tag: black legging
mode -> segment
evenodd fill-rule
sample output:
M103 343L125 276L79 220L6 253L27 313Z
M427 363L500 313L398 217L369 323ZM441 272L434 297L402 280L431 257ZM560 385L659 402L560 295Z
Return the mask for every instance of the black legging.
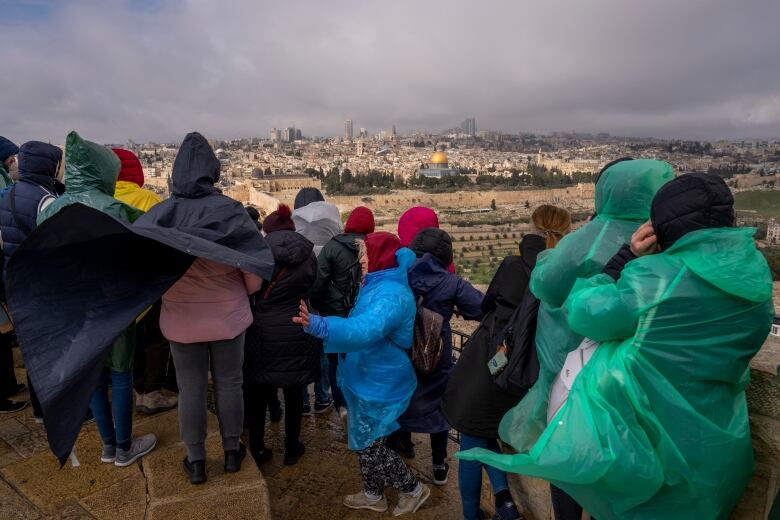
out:
M266 411L269 403L275 396L278 387L274 385L267 385L245 384L245 405L246 421L249 432L250 449L254 454L265 449L264 439ZM285 450L294 450L298 448L301 426L302 401L301 396L303 386L298 385L282 387L285 404Z
M440 466L444 464L447 456L448 430L443 431L430 434L430 440L432 455L432 461L434 466ZM397 451L402 443L407 446L412 446L411 432L405 432L398 430L387 437L387 445Z
M550 487L552 504L554 512L555 520L580 520L584 509L570 496L562 490L551 484ZM596 518L590 517L594 520Z

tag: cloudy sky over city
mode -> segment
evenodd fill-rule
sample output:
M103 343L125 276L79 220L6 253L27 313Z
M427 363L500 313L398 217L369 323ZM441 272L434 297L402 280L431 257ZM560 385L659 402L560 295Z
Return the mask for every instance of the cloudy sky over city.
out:
M478 129L542 132L557 131L606 132L621 135L707 139L780 137L780 4L778 0L659 0L647 1L605 0L374 1L138 0L3 0L0 15L0 93L0 133L20 141L35 138L61 142L69 129L77 129L86 137L104 142L175 141L194 128L211 137L267 136L270 127L298 126L305 135L339 135L346 118L374 133L395 124L399 132L438 131L458 125L465 117L476 116Z

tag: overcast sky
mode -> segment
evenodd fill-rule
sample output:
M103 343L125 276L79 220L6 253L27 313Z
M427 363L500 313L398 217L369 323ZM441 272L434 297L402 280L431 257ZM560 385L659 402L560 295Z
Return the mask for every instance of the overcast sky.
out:
M476 117L478 129L543 132L576 130L624 135L711 139L780 137L780 0L445 0L343 1L173 0L2 0L0 23L0 134L21 142L33 138L61 142L71 128L98 142L179 140L193 128L212 138L267 136L269 128L296 125L307 135L340 135L346 118L374 133L395 124L399 132L449 129L468 116Z

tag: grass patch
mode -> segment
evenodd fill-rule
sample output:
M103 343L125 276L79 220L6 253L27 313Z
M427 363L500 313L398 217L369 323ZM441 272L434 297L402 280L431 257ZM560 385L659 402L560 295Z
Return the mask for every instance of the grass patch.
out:
M780 218L780 191L748 191L735 193L735 208L738 210L749 210L756 211L759 216L766 218Z

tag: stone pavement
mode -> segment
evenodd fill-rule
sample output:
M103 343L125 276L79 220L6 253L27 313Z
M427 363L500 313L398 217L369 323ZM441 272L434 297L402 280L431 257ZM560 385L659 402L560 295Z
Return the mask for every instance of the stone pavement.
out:
M323 414L304 418L301 438L308 450L296 466L283 466L283 421L267 427L267 443L274 450L274 457L259 472L251 457L247 457L239 474L225 475L222 470L223 458L216 417L209 413L207 474L210 480L203 486L191 486L180 467L185 453L179 439L176 410L153 416L136 415L133 429L136 434L155 433L158 437L158 447L141 461L124 469L99 462L101 442L94 423L84 427L74 450L81 466L73 467L69 461L61 470L48 447L43 427L33 421L31 407L16 413L0 415L0 519L168 520L233 519L358 519L390 517L397 500L396 492L388 491L390 508L387 514L349 510L341 505L342 496L362 489L357 459L347 448L340 420L332 409ZM418 476L432 487L432 496L413 518L423 520L462 518L457 484L457 460L450 457L450 481L443 487L432 486L430 450L426 435L416 435L417 457L408 462ZM490 497L486 478L482 502L490 510ZM450 441L449 453L455 453L457 446ZM19 369L19 381L24 381L24 371Z

